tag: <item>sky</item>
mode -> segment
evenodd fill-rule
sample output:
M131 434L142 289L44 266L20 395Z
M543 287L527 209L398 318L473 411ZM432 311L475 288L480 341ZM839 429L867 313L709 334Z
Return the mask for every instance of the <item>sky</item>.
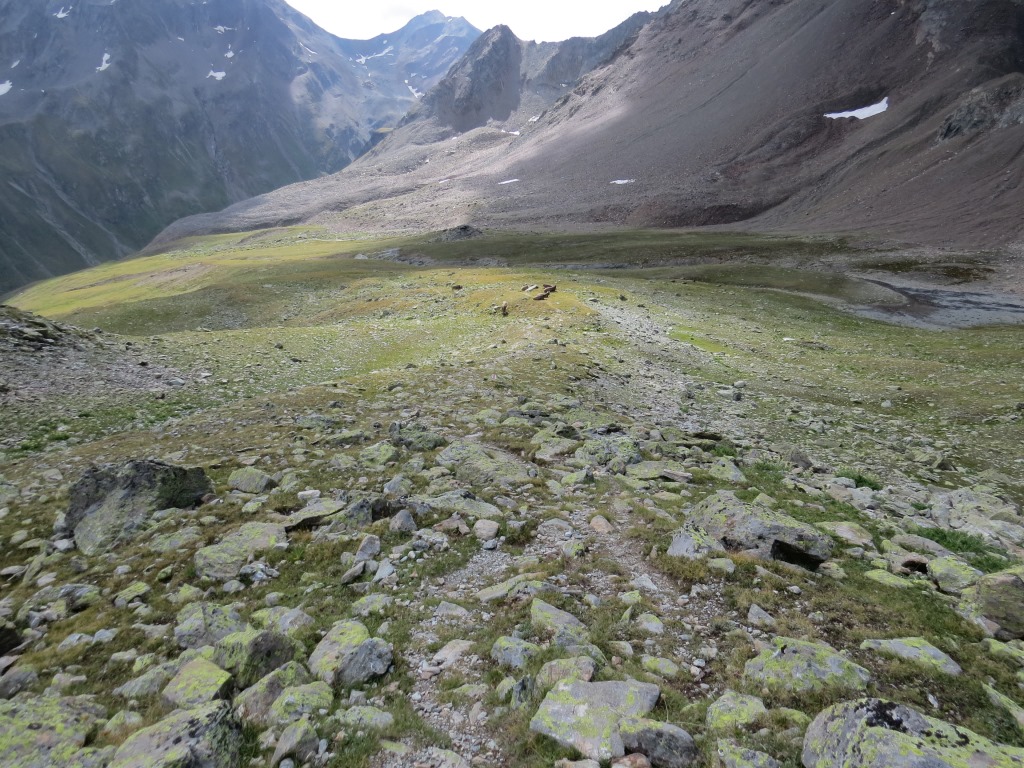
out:
M369 39L399 29L412 18L424 12L436 9L450 16L462 16L482 31L499 24L507 24L521 40L560 41L575 36L597 36L609 30L637 11L655 11L670 0L607 0L603 2L592 0L520 0L510 3L476 0L377 0L370 2L354 2L350 0L286 0L290 4L334 35L351 39Z

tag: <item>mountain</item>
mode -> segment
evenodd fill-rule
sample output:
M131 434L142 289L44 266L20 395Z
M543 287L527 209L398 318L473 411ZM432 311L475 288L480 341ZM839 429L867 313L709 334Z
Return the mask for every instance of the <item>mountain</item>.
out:
M185 215L219 208L277 187L339 170L364 151L378 131L394 125L418 97L401 79L424 91L433 87L480 33L463 20L426 13L390 37L390 50L377 56L360 52L379 49L380 41L345 40L330 35L280 0L155 0L145 3L86 0L74 3L0 1L0 292L42 277L66 272L135 251L169 223Z
M865 0L790 0L786 2L677 0L595 56L575 55L581 67L560 69L574 47L564 43L554 52L513 45L508 30L490 30L389 139L337 176L277 191L219 213L175 224L157 242L199 232L238 230L309 220L349 230L411 230L459 225L552 227L724 225L768 231L846 232L872 238L966 248L993 248L1022 241L1024 150L1024 5L1016 0L910 0L896 4ZM826 117L877 105L871 117ZM518 63L521 87L512 86Z

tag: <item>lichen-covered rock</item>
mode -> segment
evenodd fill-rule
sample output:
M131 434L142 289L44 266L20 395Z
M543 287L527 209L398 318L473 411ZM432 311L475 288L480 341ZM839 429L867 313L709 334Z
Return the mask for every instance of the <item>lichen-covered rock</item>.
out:
M100 589L94 585L73 583L60 586L51 586L42 588L26 600L19 609L16 615L17 622L23 622L28 618L30 613L46 610L53 614L55 618L62 619L86 609L100 602L102 598Z
M934 558L928 563L927 568L929 577L938 587L941 592L958 596L962 594L963 590L975 584L984 577L984 572L974 568L959 558L951 556Z
M954 676L962 674L962 669L953 659L921 637L908 638L885 640L865 640L860 646L862 650L875 650L885 654L908 660L939 672Z
M671 557L678 557L692 560L718 553L724 553L724 549L721 542L700 529L687 525L673 533L673 538L665 554Z
M903 578L883 569L875 569L866 572L863 576L881 585L897 589L908 589L914 584L909 579Z
M498 507L479 499L469 491L463 490L455 490L435 496L414 496L409 501L410 505L421 514L458 515L463 518L498 519L505 517L505 513Z
M700 764L700 755L690 734L677 726L640 717L623 719L618 726L625 751L629 753L638 753L646 756L654 768L688 768Z
M447 445L447 440L442 436L431 431L423 425L416 422L405 423L393 422L388 429L391 442L396 446L405 447L417 452L426 452Z
M540 647L532 643L518 638L504 636L498 638L493 645L490 654L492 659L501 666L520 670L525 669L531 659L540 653Z
M680 668L678 664L670 659L644 654L641 659L641 666L648 672L659 677L666 678L674 678L679 674Z
M293 660L299 649L296 643L286 635L275 631L248 628L225 636L216 643L212 662L233 675L236 683L241 688L248 688L269 673Z
M287 543L287 536L284 526L271 523L252 522L244 524L238 529L224 537L219 543L199 549L193 558L197 574L200 578L221 581L226 581L237 577L242 567L254 556L282 544Z
M743 551L753 553L763 558L781 560L813 568L831 557L834 545L831 538L813 526L759 504L748 504L742 501L731 491L718 491L695 506L691 512L688 521L690 525L701 529L718 541L729 551Z
M156 695L170 682L174 675L174 665L169 663L148 669L139 676L113 689L112 694L128 700L143 698Z
M134 601L141 600L150 593L151 587L144 582L136 581L115 595L114 604L117 607L126 607Z
M329 684L323 681L316 681L307 684L289 687L284 689L272 705L269 711L269 722L280 724L294 722L305 716L316 716L323 710L330 710L333 704L334 696L333 690Z
M716 746L716 768L782 768L782 764L767 754L743 747L730 740L719 739Z
M236 713L241 720L262 726L272 725L271 708L285 690L304 685L310 681L309 674L302 665L296 662L291 662L270 673L235 697L234 704Z
M1024 638L1024 566L1017 567L988 575L979 580L977 584L964 590L958 609L960 613L976 623L996 638L1003 641Z
M255 494L261 494L276 487L277 483L271 476L253 467L243 467L233 471L229 477L228 482L229 487L242 493Z
M584 642L588 635L586 626L577 618L571 614L555 607L535 597L531 604L531 623L534 628L546 634L554 636L559 645Z
M106 710L90 697L30 697L9 701L0 701L0 760L4 766L22 768L51 768L55 766L81 765L91 755L96 754L96 750L84 747L97 730L102 719L106 717Z
M871 533L857 523L845 521L837 522L819 522L815 526L851 546L867 548L874 547L874 539Z
M773 693L807 693L825 690L863 691L871 677L867 670L852 662L826 644L803 641L784 637L775 637L773 645L745 664L744 679L750 682L764 687Z
M390 645L379 638L371 638L365 626L358 621L338 621L316 647L309 660L309 667L314 676L332 685L356 686L386 673L391 666L393 653Z
M1024 545L1024 520L1017 506L981 489L962 488L937 494L926 513L939 527L956 530L990 539L995 538L1012 545Z
M359 455L359 459L362 464L371 467L380 468L393 461L398 457L398 452L394 446L388 442L380 442L362 450Z
M212 490L212 484L202 468L184 468L147 460L89 468L69 490L69 505L63 522L74 534L76 545L86 556L100 554L132 539L147 526L155 512L171 508L191 508Z
M601 761L624 756L625 748L619 725L623 720L645 716L652 711L660 696L660 689L656 685L637 682L598 682L563 681L548 693L530 723L530 730L549 737L566 747L574 748L590 759Z
M154 553L161 554L177 553L192 547L204 539L201 530L195 526L189 526L168 532L155 534L147 544L148 549Z
M476 443L465 441L459 441L452 444L440 453L437 460L438 464L453 471L458 480L479 488L490 486L512 488L532 483L533 477L530 472L530 467L520 459L508 453L493 449L487 449Z
M219 605L203 602L188 604L179 611L173 637L181 648L191 649L214 645L225 636L243 630L247 626L239 614L237 604Z
M371 706L355 706L339 714L338 720L344 725L360 729L377 730L385 730L392 727L394 723L394 717L389 713Z
M596 672L597 665L595 661L588 656L554 660L544 664L536 676L535 683L539 689L547 689L564 680L580 680L584 682L589 682Z
M303 717L299 721L288 726L283 732L278 740L274 754L271 761L271 768L276 768L286 757L294 757L299 764L303 764L316 756L319 744L319 738L314 727L307 717Z
M906 706L877 699L862 699L834 705L819 714L808 729L803 745L802 760L804 768L967 768L1007 768L1024 765L1024 749L1000 745L970 731L924 715Z
M742 729L749 725L758 721L767 714L767 710L762 700L757 697L742 694L732 691L727 691L708 708L705 721L707 729L714 733L728 733Z
M176 709L191 709L226 697L231 685L231 674L206 659L198 658L185 663L163 690L162 697L169 706Z
M137 732L119 747L109 768L239 768L242 742L241 731L226 702L217 702L190 710L179 710L154 725Z
M255 623L264 629L271 629L291 637L300 633L306 628L315 623L314 619L300 608L289 608L285 606L275 606L254 612L250 618Z
M590 466L606 466L614 463L619 465L620 471L625 471L626 466L642 462L642 455L636 442L630 437L623 435L616 436L601 436L586 440L583 444L575 453L575 458Z

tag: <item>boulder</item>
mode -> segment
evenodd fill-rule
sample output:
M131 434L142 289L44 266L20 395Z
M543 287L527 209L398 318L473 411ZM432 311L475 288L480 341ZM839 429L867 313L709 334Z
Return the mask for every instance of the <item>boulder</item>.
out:
M250 618L253 622L266 629L271 629L291 637L296 636L308 627L315 623L314 619L300 608L289 608L285 606L275 606L254 612Z
M964 590L958 608L960 613L983 628L991 635L1002 641L1024 638L1024 566L1017 567L988 575L979 580L977 584Z
M817 527L853 547L874 548L874 539L871 533L857 523L845 521L838 522L821 522L816 524Z
M410 506L419 514L424 515L429 514L458 515L463 518L500 519L505 517L505 513L498 507L479 499L469 491L463 490L455 490L434 497L422 496L416 496L409 499Z
M767 754L743 747L730 740L720 739L717 743L715 768L782 768L782 764Z
M959 558L953 556L937 557L927 564L928 577L936 584L941 592L958 596L962 594L963 590L975 584L984 577L984 572L974 568Z
M622 435L602 436L586 440L575 452L575 458L590 466L606 466L613 463L619 464L624 472L625 467L642 461L642 455L636 442L630 437Z
M704 531L691 525L687 525L673 533L673 538L666 552L668 556L693 560L724 552L721 542Z
M850 661L831 647L823 643L810 642L777 636L773 641L773 645L745 664L744 679L750 683L764 687L774 694L783 693L809 693L828 690L864 691L871 676L869 671Z
M656 685L631 681L598 682L564 681L548 693L530 723L530 731L550 737L565 747L576 749L587 758L599 761L606 761L625 755L624 737L620 731L621 721L645 716L653 710L660 696L660 689Z
M706 714L706 728L713 733L728 733L739 730L758 721L767 714L767 710L762 700L757 697L742 694L732 691L727 691L710 706Z
M243 630L226 635L216 643L212 661L220 667L233 675L238 688L246 688L252 685L275 669L293 661L298 649L298 644L286 635L272 630L259 630L247 627Z
M437 463L453 471L457 479L475 487L494 486L504 488L512 488L533 483L533 477L529 466L520 459L509 453L493 449L487 449L476 443L465 441L459 441L452 444L439 454Z
M583 622L571 614L555 607L535 597L531 604L531 623L534 628L546 634L554 636L559 645L585 642L588 635L587 629Z
M802 757L803 768L960 768L1005 768L1024 765L1024 749L1000 745L968 730L924 715L904 705L877 699L860 699L839 704L826 709L815 718L805 736Z
M106 710L89 697L72 697L64 698L47 696L23 698L9 701L0 701L0 744L3 748L2 765L23 768L51 768L55 766L85 765L87 757L96 754L96 750L85 747L107 715Z
M311 760L316 756L319 744L319 736L307 717L303 717L297 722L286 727L277 742L274 754L271 760L271 768L276 768L285 758L294 757L297 764L303 764Z
M423 425L416 422L405 423L393 422L389 428L389 436L392 443L397 446L404 447L416 452L426 452L447 445L447 440L442 436L431 431Z
M272 672L236 696L234 700L235 711L242 720L261 726L269 726L273 721L271 717L271 708L286 689L307 684L310 680L309 674L301 664L291 662Z
M731 491L718 491L695 506L691 511L688 522L693 526L701 529L718 541L729 551L743 551L755 554L765 559L781 560L813 569L832 556L833 546L832 538L810 525L799 521L785 514L758 504L746 504Z
M242 567L254 556L281 544L287 543L287 536L284 526L271 523L252 522L244 524L238 529L224 537L219 543L199 549L193 558L197 574L201 579L209 579L223 582L237 577Z
M962 675L962 669L953 659L921 637L884 640L865 640L859 647L863 650L875 650L887 655L893 656L910 661L938 672L954 676Z
M73 532L78 549L87 555L101 554L131 540L149 524L154 513L169 508L191 508L214 488L202 468L184 468L158 462L145 460L89 468L69 490L69 504L65 517L65 525Z
M228 484L231 489L250 494L262 494L277 487L277 482L269 475L253 467L243 467L233 471L229 476Z
M597 664L588 656L554 660L544 664L538 673L535 680L536 686L541 689L550 688L564 680L580 680L584 682L589 682L596 672Z
M162 695L165 702L173 709L190 709L227 697L231 684L231 674L206 659L198 658L184 664L163 690Z
M247 625L242 619L238 611L238 603L225 606L202 602L188 604L177 613L177 623L174 629L174 637L179 646L186 649L192 649L214 645L225 636L245 629Z
M392 663L393 651L389 644L378 638L371 638L366 627L358 621L338 621L329 631L314 650L309 660L309 667L314 676L330 684L350 687L362 684L373 678L386 674Z
M492 660L502 666L519 670L525 669L531 659L540 653L540 647L527 641L512 637L505 636L497 639L493 645L490 653Z
M269 721L277 724L294 722L305 716L316 716L323 710L329 710L333 704L334 696L333 690L329 684L323 681L315 681L307 684L289 687L283 690L271 706L269 712Z
M394 725L394 717L389 713L371 706L355 706L339 714L338 719L341 724L355 728L380 731L390 728Z
M931 507L925 512L939 527L960 531L990 539L994 538L1007 545L1024 545L1024 519L1015 505L987 492L978 489L962 488L952 491L939 493L933 498Z
M100 602L103 595L97 585L74 583L60 586L45 587L36 592L23 603L16 615L17 622L24 622L31 613L47 610L55 615L59 620L86 609Z
M117 750L108 768L239 768L242 742L241 730L226 702L215 702L190 710L178 710L154 725L139 731L127 739Z
M690 734L677 726L644 718L637 717L622 720L618 726L625 752L645 755L653 768L688 768L700 764L700 755Z

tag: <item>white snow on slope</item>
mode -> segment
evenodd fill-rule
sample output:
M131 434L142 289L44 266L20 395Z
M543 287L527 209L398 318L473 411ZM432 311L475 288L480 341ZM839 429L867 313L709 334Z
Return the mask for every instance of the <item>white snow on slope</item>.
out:
M838 119L849 118L864 119L884 112L888 109L889 103L888 96L880 102L876 104L858 109L845 112L833 113L826 113L825 117L831 119Z
M61 19L67 18L70 14L70 12L73 8L73 6L69 6L66 10L63 6L58 13L54 14L54 18Z
M311 49L303 43L300 42L301 47L308 53L312 55L320 55L315 51Z
M512 179L504 181L499 183L499 185L506 185L516 183L520 181L517 177L516 179Z
M359 64L364 65L369 60L386 56L392 53L394 49L393 46L388 46L385 50L379 53L368 56L359 56L355 59Z
M636 183L636 179L618 179L610 182L610 184L619 185L625 185L632 184Z
M10 68L13 69L17 68L21 62L21 60L19 59L13 62Z
M219 25L213 28L219 34L223 34L227 31L234 31L235 28L228 27L221 25Z
M0 84L0 96L1 96L9 92L13 87L12 81L7 81Z
M111 64L111 55L108 53L104 53L101 65L95 69L98 72L102 72L109 68Z
M207 76L207 79L212 78L219 81L223 80L226 76L226 72L220 71L221 72L211 70Z
M234 51L229 48L228 53L227 51L224 55L225 58L230 59L234 58L235 54Z
M423 96L423 93L419 92L414 86L410 85L409 81L405 80L404 82L414 97L414 98L419 99Z

